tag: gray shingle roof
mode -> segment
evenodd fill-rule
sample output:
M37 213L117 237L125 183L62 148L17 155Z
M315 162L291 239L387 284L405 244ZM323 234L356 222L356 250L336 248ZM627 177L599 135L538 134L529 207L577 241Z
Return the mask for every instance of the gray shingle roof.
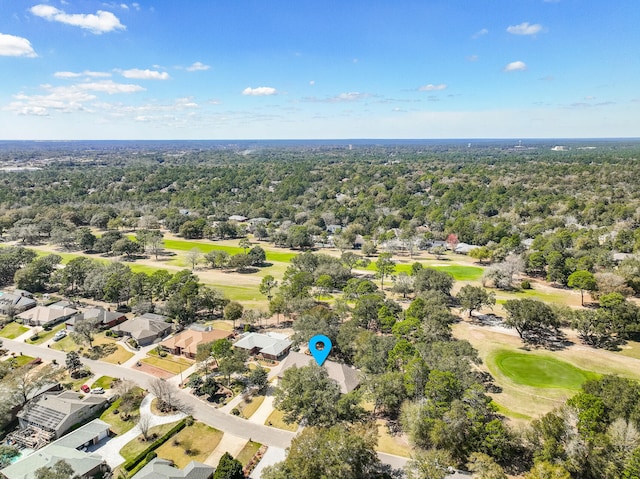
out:
M132 479L210 479L216 468L194 461L192 461L181 470L171 465L170 461L159 458L155 458L139 471Z
M326 369L330 378L339 385L341 393L345 394L354 390L360 383L359 373L357 369L351 367L345 364L327 360L323 365ZM299 368L307 366L310 364L315 364L315 360L310 356L297 352L291 352L283 362L278 377L282 377L286 369L295 366Z

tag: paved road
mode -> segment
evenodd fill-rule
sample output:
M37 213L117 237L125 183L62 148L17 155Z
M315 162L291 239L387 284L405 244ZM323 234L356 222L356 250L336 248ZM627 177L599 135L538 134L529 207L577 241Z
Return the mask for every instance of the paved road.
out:
M204 423L229 434L286 450L295 436L295 433L254 423L220 411L185 391L179 391L181 401L189 407L194 418ZM130 380L147 389L151 381L155 378L135 369L98 361L82 358L83 363L90 367L93 372L99 376L105 375ZM64 364L66 353L44 347L7 339L2 339L4 347L10 351L21 353L49 361L56 359L59 364ZM406 463L408 459L379 452L379 456L383 463L388 464L395 468L402 468Z

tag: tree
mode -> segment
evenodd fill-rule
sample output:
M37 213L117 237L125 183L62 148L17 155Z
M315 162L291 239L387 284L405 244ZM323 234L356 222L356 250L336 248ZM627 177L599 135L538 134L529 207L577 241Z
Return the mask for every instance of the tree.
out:
M71 376L75 378L76 372L82 369L83 365L79 356L76 351L70 351L66 356L65 365Z
M213 476L213 479L245 479L241 462L234 458L227 452L225 452L220 459Z
M485 260L491 259L492 254L491 250L486 246L481 246L483 247L474 248L469 251L468 256L478 260L480 264L483 264Z
M228 264L229 268L235 269L240 272L246 271L253 263L252 258L248 255L243 253L239 253L230 257Z
M538 344L546 344L557 331L559 324L558 320L554 311L549 305L540 301L529 299L523 299L519 300L506 300L504 307L508 314L504 322L505 326L516 329L520 337L525 343Z
M256 266L260 266L264 264L266 260L266 253L261 246L254 246L249 250L248 255L251 261L251 265Z
M147 245L149 246L149 250L154 256L157 261L159 255L164 251L164 247L163 236L162 232L158 230L149 230L146 236Z
M396 264L392 259L391 253L381 253L375 263L376 271L377 271L376 276L381 279L381 290L384 290L384 278L391 275L395 272Z
M398 294L402 294L403 298L406 298L407 294L413 292L414 286L414 277L410 276L405 273L400 273L395 279L392 291Z
M44 466L35 470L34 479L80 479L80 475L74 474L74 470L70 464L64 460L59 460L52 466Z
M595 276L591 272L584 270L580 270L574 272L568 277L567 284L570 288L579 289L581 293L581 303L584 307L584 290L591 292L597 290L597 282Z
M329 378L326 369L314 364L300 368L294 367L287 369L274 393L274 404L276 408L284 413L284 420L287 424L300 423L310 426L321 426L328 427L338 422L338 414L336 406L340 398L340 391L338 385Z
M231 386L231 378L232 374L245 372L247 368L246 366L247 354L244 350L238 349L233 349L228 355L224 355L221 357L216 357L218 365L218 371L227 378L227 386ZM214 357L216 347L214 342Z
M99 318L86 318L88 319L77 320L74 325L74 330L72 334L74 339L78 339L80 342L88 344L89 348L93 348L92 343L94 339L94 334L99 330L100 322Z
M375 450L377 439L377 432L375 427L360 425L353 427L342 424L327 428L320 428L312 427L306 428L292 440L287 457L284 461L268 467L263 472L261 478L266 479L308 479L329 478L352 479L389 479L393 477L388 468L381 464Z
M477 478L478 479L508 479L502 467L496 463L494 459L484 453L474 452L471 455L467 464L469 471L474 472Z
M21 406L27 403L32 396L32 394L44 385L57 380L60 375L60 371L51 365L38 366L30 365L25 365L12 371L4 378L3 382L8 388L11 399L8 401Z
M240 239L239 243L239 247L243 249L243 253L246 254L248 249L252 248L251 247L251 243L249 239L245 237L245 238Z
M199 248L193 248L185 254L185 258L187 262L191 267L191 271L195 270L196 266L203 260L203 255Z
M259 290L261 294L265 295L270 302L273 296L272 290L277 287L278 283L272 275L267 275L263 277L263 278L259 286Z
M227 304L224 308L224 319L233 322L233 328L235 329L236 325L235 324L237 320L241 318L244 310L244 307L239 303L235 301L231 301L231 302Z
M443 450L432 449L426 450L417 450L405 468L408 479L443 479L449 474L448 469L454 462L449 453Z
M251 370L247 378L250 385L260 390L264 389L268 383L268 371L264 368L258 364L258 367Z
M477 310L484 306L493 306L495 303L495 293L491 292L492 293L487 292L484 288L470 285L464 285L458 293L457 298L463 310L469 310L469 316L471 319L473 311Z
M14 447L2 444L4 445L0 445L0 469L8 466L13 462L16 457L20 456L20 450Z
M134 254L143 251L143 247L140 243L133 241L126 237L125 237L118 240L113 243L112 248L113 252L117 254L125 254L129 258Z
M209 263L212 268L224 268L229 264L230 256L228 252L221 250L213 250L205 254L205 260Z
M141 414L138 421L137 425L143 437L144 441L148 441L148 434L152 423L150 414Z
M454 279L452 275L446 272L437 270L432 268L423 268L414 274L414 288L416 292L427 291L438 291L448 296L453 286Z
M157 406L160 411L165 413L179 411L186 412L186 406L179 400L179 392L176 386L163 379L155 378L149 382L149 391L156 397L158 402Z
M524 479L571 479L571 475L562 465L558 465L545 461L537 461L532 469L524 475Z

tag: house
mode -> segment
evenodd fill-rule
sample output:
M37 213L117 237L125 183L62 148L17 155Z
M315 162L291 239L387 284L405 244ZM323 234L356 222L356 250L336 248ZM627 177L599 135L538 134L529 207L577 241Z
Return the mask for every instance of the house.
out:
M96 319L99 323L99 327L103 329L109 329L127 320L126 315L122 313L109 311L97 307L95 308L87 308L82 310L64 322L67 330L73 331L75 323L86 319Z
M221 339L226 339L233 336L233 332L213 329L202 331L191 329L187 329L161 342L160 345L166 350L175 355L183 355L188 358L195 359L198 345L212 342Z
M59 393L43 394L28 402L26 406L17 415L21 431L32 427L36 432L43 431L49 434L57 439L74 426L96 415L104 409L108 402L107 397L96 395L88 395L84 396L74 391L64 391Z
M465 243L459 243L454 247L454 252L460 254L469 254L470 251L474 249L479 248L479 246Z
M101 472L109 472L109 467L99 454L88 453L83 450L101 441L108 436L110 425L99 419L95 420L81 427L65 436L30 454L0 471L8 479L35 479L35 470L44 467L53 467L59 460L64 460L74 469L74 474L83 479L89 479Z
M9 315L10 313L15 314L23 312L29 309L33 308L37 305L36 301L32 298L32 294L30 292L22 290L16 290L12 293L7 291L0 291L0 314Z
M229 222L230 221L243 222L245 222L249 219L245 216L241 215L232 215L228 217Z
M286 336L275 333L268 333L264 334L256 333L244 333L241 337L234 345L234 347L246 350L251 355L261 355L264 359L276 360L280 359L289 353L292 343Z
M215 471L215 468L196 461L192 461L186 465L184 469L181 470L174 466L172 462L161 458L155 458L146 465L137 473L131 479L210 479Z
M323 367L327 370L329 377L339 385L341 394L345 394L352 391L358 387L360 383L360 379L358 370L345 364L328 360L324 362ZM309 366L309 364L316 364L314 359L309 355L297 352L290 352L286 359L282 363L280 370L278 374L278 378L282 378L285 371L291 367L295 367L299 368Z
M124 322L112 328L112 331L122 336L129 336L135 339L139 345L143 346L151 344L164 337L172 330L172 323L167 321L168 317L162 315L151 313L144 314Z
M48 306L38 306L18 314L17 317L22 320L23 324L31 326L35 326L50 327L67 320L78 312L76 309L66 306L54 307Z

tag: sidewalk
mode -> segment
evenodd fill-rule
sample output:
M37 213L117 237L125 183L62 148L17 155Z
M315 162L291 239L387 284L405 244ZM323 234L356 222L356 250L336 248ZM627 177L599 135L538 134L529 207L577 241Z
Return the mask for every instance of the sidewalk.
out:
M96 452L102 456L112 469L126 461L118 452L129 442L138 437L141 433L139 426L137 424L133 428L121 435L107 441L103 444L98 445L95 449L91 449L91 452ZM163 416L159 416L152 414L151 409L152 400L156 397L151 394L147 394L140 405L140 416L150 416L150 427L177 421L185 417L185 413Z

